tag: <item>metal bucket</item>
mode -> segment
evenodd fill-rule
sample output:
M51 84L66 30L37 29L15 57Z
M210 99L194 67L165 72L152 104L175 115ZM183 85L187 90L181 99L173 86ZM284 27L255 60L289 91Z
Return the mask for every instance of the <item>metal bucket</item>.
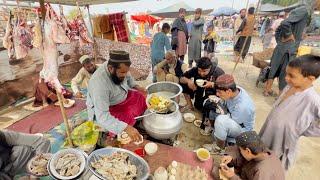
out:
M155 93L162 92L168 92L173 94L168 97L164 97L170 99L174 101L175 101L175 98L179 96L182 92L182 88L179 84L171 82L156 82L158 83L153 83L146 87L146 88L148 95Z

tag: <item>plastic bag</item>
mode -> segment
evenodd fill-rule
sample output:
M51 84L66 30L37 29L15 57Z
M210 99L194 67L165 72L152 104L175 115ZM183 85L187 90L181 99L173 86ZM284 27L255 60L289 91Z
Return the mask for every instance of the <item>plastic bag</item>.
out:
M87 121L82 124L74 129L71 134L71 138L73 143L73 145L77 146L81 149L87 152L94 149L95 146L98 140L99 135L99 131L98 130L93 122L94 121Z

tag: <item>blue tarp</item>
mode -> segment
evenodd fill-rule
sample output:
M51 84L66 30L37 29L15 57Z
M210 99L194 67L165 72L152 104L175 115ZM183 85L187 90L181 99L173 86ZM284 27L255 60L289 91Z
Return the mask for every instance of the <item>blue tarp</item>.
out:
M218 8L217 10L215 10L211 13L209 14L212 16L230 16L235 14L239 12L233 8L229 7L221 7L222 8Z

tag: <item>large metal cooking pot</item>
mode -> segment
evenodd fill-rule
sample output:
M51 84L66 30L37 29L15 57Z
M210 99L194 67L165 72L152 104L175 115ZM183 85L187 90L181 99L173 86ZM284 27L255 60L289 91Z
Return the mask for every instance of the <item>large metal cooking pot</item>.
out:
M174 138L179 132L182 127L182 116L179 110L179 106L176 102L172 102L174 103L174 111L168 114L161 114L155 113L151 114L148 116L144 117L143 121L143 125L147 133L152 137L159 140L168 139ZM151 112L147 112L145 113L149 113Z
M182 88L179 84L171 82L156 82L158 83L153 83L146 87L147 93L149 94L161 92L171 92L169 93L173 94L168 97L164 97L173 100L177 97L182 93Z

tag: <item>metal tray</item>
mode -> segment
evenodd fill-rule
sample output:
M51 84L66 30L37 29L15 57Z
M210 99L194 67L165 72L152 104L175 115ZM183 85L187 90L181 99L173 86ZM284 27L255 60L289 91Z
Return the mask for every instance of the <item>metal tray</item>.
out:
M128 153L129 157L129 159L137 168L137 175L136 179L142 180L146 180L148 177L150 173L150 168L146 161L142 158L130 151L125 149L117 148L109 147L111 148L103 148L92 152L89 156L87 160L87 164L91 172L99 178L104 180L105 178L95 171L93 167L91 166L91 162L93 162L97 161L100 156L105 155L110 155L116 152L123 152Z

